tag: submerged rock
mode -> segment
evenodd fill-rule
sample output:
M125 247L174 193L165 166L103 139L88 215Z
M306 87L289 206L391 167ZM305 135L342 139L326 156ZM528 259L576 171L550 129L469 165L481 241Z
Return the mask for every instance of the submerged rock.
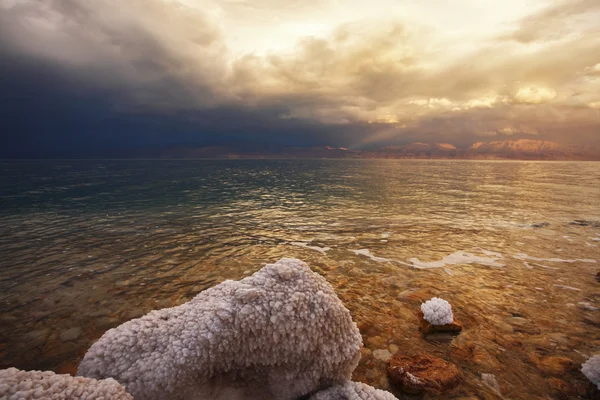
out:
M75 327L63 332L59 335L60 340L64 342L74 340L80 337L82 330L80 327Z
M506 320L513 328L514 332L520 332L528 334L539 334L540 330L530 321L525 318L521 317L511 317Z
M561 357L547 356L548 357L543 357L537 360L537 364L538 368L543 374L551 376L562 376L567 372L575 369L575 363L570 359L565 357Z
M570 384L563 380L555 377L547 378L546 382L549 388L551 393L555 398L561 399L568 399L573 398L578 396L575 390Z
M74 377L70 375L61 375L46 371L22 371L15 368L0 370L0 399L17 400L25 399L29 400L46 399L78 400L82 399L89 400L134 400L114 378L99 380L81 377Z
M439 333L456 335L460 333L463 328L462 324L458 320L454 318L451 323L440 325L436 325L432 324L424 318L423 312L419 309L418 315L420 326L420 330L422 334L426 336Z
M44 344L46 340L50 333L50 329L47 328L28 332L22 336L22 341L32 348L40 346Z
M462 374L458 368L453 364L442 359L423 354L421 354L411 357L396 355L390 360L387 371L391 382L404 392L410 394L419 394L428 393L439 394L448 392L457 387L462 380Z
M388 360L392 358L392 353L387 349L379 349L372 352L373 356L373 357L381 361L387 362Z
M349 313L324 278L312 272L306 264L296 259L282 259L239 281L226 281L199 294L190 301L179 306L150 312L143 317L129 321L107 332L88 350L78 370L79 375L95 378L115 377L137 400L156 399L187 399L193 394L195 399L226 397L227 398L294 399L322 388L348 381L360 358L361 336Z

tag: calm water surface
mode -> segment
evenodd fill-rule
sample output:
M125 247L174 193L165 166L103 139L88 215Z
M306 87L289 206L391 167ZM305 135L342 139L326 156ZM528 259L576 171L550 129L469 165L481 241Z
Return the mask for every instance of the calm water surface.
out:
M386 389L385 365L370 352L388 348L410 355L422 351L458 364L466 378L456 397L499 398L481 379L481 373L494 374L504 398L543 399L556 395L557 378L565 382L563 392L575 397L585 391L587 383L577 368L590 355L600 350L600 291L594 275L600 270L600 163L343 160L186 160L178 161L46 161L0 162L0 366L73 372L88 347L108 329L154 309L177 305L226 279L239 279L284 256L301 258L332 284L360 327L365 344L364 356L353 378ZM465 330L452 342L424 340L419 333L416 312L421 302L436 295L449 300ZM545 356L568 357L576 366L556 377L541 365Z

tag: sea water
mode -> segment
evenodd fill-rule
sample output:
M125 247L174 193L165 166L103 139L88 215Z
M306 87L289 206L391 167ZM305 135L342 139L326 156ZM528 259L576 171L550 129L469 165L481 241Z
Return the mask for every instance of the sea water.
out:
M493 374L504 398L545 398L552 395L557 378L567 383L572 394L581 392L587 383L578 368L586 358L600 350L600 284L594 279L600 268L600 163L561 162L384 160L70 160L66 161L0 161L0 368L11 366L72 373L88 347L107 330L153 309L175 306L226 279L239 279L282 257L299 257L329 281L361 329L366 348L353 378L380 388L388 388L384 362L375 357L383 348L409 355L424 352L457 364L466 376L457 396L497 397L483 378ZM451 342L426 340L419 333L416 313L421 302L435 296L449 300L465 330ZM575 366L554 378L539 363L545 357L567 357Z

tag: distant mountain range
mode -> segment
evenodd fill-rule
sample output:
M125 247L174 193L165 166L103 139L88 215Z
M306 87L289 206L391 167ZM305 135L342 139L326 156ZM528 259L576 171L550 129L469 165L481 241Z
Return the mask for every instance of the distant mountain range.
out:
M337 148L329 146L319 147L280 147L244 149L231 146L218 146L198 147L187 145L141 149L122 155L126 157L145 158L228 158L232 159L241 158L326 158L407 159L484 159L497 160L510 159L533 160L600 160L600 148L594 147L579 147L569 146L550 141L521 139L514 140L483 142L477 142L466 148L459 148L449 143L429 143L417 142L405 145L391 146L365 150L352 150L341 147Z

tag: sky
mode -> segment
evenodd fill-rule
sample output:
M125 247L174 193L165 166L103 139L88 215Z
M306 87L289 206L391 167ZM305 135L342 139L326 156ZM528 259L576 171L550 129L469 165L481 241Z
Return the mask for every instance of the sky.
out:
M181 145L234 145L259 148L266 146L329 146L359 149L416 142L435 142L466 146L478 141L523 139L550 140L577 146L600 146L600 0L589 0L273 0L0 0L0 157L72 157L108 154L117 149Z

